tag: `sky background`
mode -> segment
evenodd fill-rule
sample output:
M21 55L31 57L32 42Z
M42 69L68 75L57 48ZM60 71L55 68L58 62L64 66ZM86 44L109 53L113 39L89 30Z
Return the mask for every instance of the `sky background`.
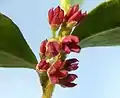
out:
M56 86L55 91L53 94L53 98L120 98L120 47L99 47L95 48L86 48L81 50L80 54L72 54L73 57L75 57L79 58L80 62L79 66L81 67L76 71L75 72L78 76L79 78L75 81L78 85L74 88L63 88L59 86ZM34 52L37 58L39 59L38 52L39 54L39 46L41 41L51 36L51 32L48 24L47 17L47 12L49 8L58 6L59 1L57 0L0 0L0 12L1 12L10 17L19 27L28 43ZM18 69L12 68L8 69L6 68L0 68L0 98L41 98L42 92L41 88L37 74L34 70L28 69L24 69L20 68ZM86 11L84 10L90 11L98 5L105 0L85 0L84 4L81 6L84 11Z

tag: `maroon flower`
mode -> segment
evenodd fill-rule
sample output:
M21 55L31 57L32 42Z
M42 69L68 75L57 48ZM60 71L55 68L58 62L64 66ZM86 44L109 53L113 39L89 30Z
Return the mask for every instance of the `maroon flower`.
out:
M73 52L79 53L80 51L80 46L78 45L80 41L78 37L76 36L70 35L65 37L64 37L62 41L62 48L65 53L68 54L72 51Z
M45 56L46 49L46 45L48 41L46 40L45 40L41 43L40 48L40 54L41 56Z
M60 46L59 42L55 41L50 41L48 42L46 47L47 47L46 51L46 55L52 57L53 57L59 54L60 50Z
M69 59L65 61L65 67L64 68L69 71L75 70L78 69L78 60L75 58L71 59Z
M77 77L77 75L73 74L68 74L67 77L64 78L59 80L59 84L63 87L73 87L77 85L78 84L72 83Z
M36 69L39 71L47 71L48 67L49 69L50 64L45 61L47 60L43 59L40 61L41 62L36 65Z
M59 79L63 78L67 76L68 72L67 70L62 70L64 66L62 61L60 60L57 61L57 62L50 66L50 68L48 70L48 74L50 81L54 84L59 84Z
M64 17L64 12L58 5L58 7L54 9L52 8L49 10L48 15L49 24L50 24L52 29L57 29L63 21Z
M86 15L86 13L81 13L83 12L79 11L79 5L75 5L71 7L65 16L65 21L70 22L68 23L72 22L76 22L79 23L81 19L82 20Z
M74 63L79 61L76 59L70 59L68 60L67 60L63 62L60 60L58 60L55 64L51 65L47 72L48 72L48 74L50 81L54 84L59 84L64 87L72 87L76 86L76 84L71 82L73 81L78 77L74 74L68 74L68 71L76 70L78 68L77 64L78 66L78 63Z

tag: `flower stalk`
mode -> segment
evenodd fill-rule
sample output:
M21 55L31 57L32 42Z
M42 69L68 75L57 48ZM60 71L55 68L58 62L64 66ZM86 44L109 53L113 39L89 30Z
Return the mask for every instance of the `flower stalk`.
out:
M53 30L52 31L53 38L57 37L56 36L56 32L57 31Z
M43 93L42 98L51 98L54 88L56 84L60 85L62 87L73 87L77 85L78 84L73 83L74 80L79 77L75 74L73 74L70 72L78 69L78 63L79 61L75 58L67 59L67 55L71 53L72 52L79 53L81 49L79 45L80 40L77 36L71 35L71 33L75 26L80 23L80 22L86 15L86 13L82 13L80 9L79 11L79 5L75 5L70 7L69 8L66 13L65 11L59 7L59 6L54 9L55 8L51 8L48 12L48 19L52 33L52 38L42 41L41 45L40 46L40 62L36 65L36 69L40 76L41 86L42 84ZM58 30L58 34L56 33Z
M50 83L50 81L48 81L47 86L46 85L45 91L42 96L42 98L51 98L52 94L54 90L55 85Z

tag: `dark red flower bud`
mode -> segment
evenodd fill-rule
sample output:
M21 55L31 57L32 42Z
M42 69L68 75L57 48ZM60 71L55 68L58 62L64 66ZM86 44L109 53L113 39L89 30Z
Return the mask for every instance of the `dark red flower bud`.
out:
M65 69L69 71L75 70L78 69L78 60L74 58L72 59L66 60L65 63Z
M64 63L60 60L57 61L57 62L50 66L49 71L48 69L48 74L50 81L54 84L55 84L59 83L59 79L63 78L67 76L68 72L67 70L62 70L63 64Z
M58 28L63 21L64 17L64 12L58 5L58 7L54 9L52 8L49 10L48 15L49 24L50 24L52 29L58 29Z
M65 18L69 19L73 14L79 11L79 5L78 4L71 7L70 8L65 16Z
M65 53L68 54L72 51L73 52L79 53L80 51L80 46L78 45L80 41L78 37L76 36L70 35L65 37L64 37L62 41L62 48Z
M60 46L59 42L55 41L50 41L49 43L48 41L46 48L47 46L46 53L47 56L53 57L59 54L60 50Z
M45 40L41 43L40 48L40 54L41 56L45 56L46 48L47 40Z
M48 67L49 69L50 64L45 61L47 60L43 59L42 59L39 64L36 65L36 69L39 71L47 71Z
M71 7L65 16L65 21L69 22L68 23L72 22L76 22L79 23L81 19L82 20L86 15L86 13L81 13L83 12L79 11L79 5L75 5Z
M63 87L73 87L77 85L78 84L72 83L70 82L73 82L77 77L78 79L77 75L73 74L68 74L67 77L64 78L59 80L60 85Z
M63 62L60 60L57 61L57 62L50 66L50 67L47 72L48 74L48 76L50 80L53 84L59 84L64 87L73 87L77 85L74 83L70 83L73 81L77 78L77 75L73 74L68 74L68 71L65 67L67 66L65 65L67 61L68 64L71 63L71 64L76 62L79 60L76 59L73 59ZM68 65L70 66L71 66L73 65Z

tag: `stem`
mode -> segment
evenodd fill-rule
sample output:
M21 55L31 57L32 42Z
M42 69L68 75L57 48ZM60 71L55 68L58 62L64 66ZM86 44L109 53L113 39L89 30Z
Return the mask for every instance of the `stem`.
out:
M69 35L72 30L72 29L64 27L64 25L63 25L60 30L58 34L58 36L62 37L68 35Z
M52 32L53 36L54 39L56 36L56 31L53 30Z
M52 96L53 91L55 86L56 85L52 84L51 83L46 72L41 72L43 73L38 73L38 74L40 78L40 82L42 87L43 93L42 98L51 98Z
M43 95L42 98L52 98L52 95L55 85L50 83L50 81L49 81L46 87L44 93L43 91Z

